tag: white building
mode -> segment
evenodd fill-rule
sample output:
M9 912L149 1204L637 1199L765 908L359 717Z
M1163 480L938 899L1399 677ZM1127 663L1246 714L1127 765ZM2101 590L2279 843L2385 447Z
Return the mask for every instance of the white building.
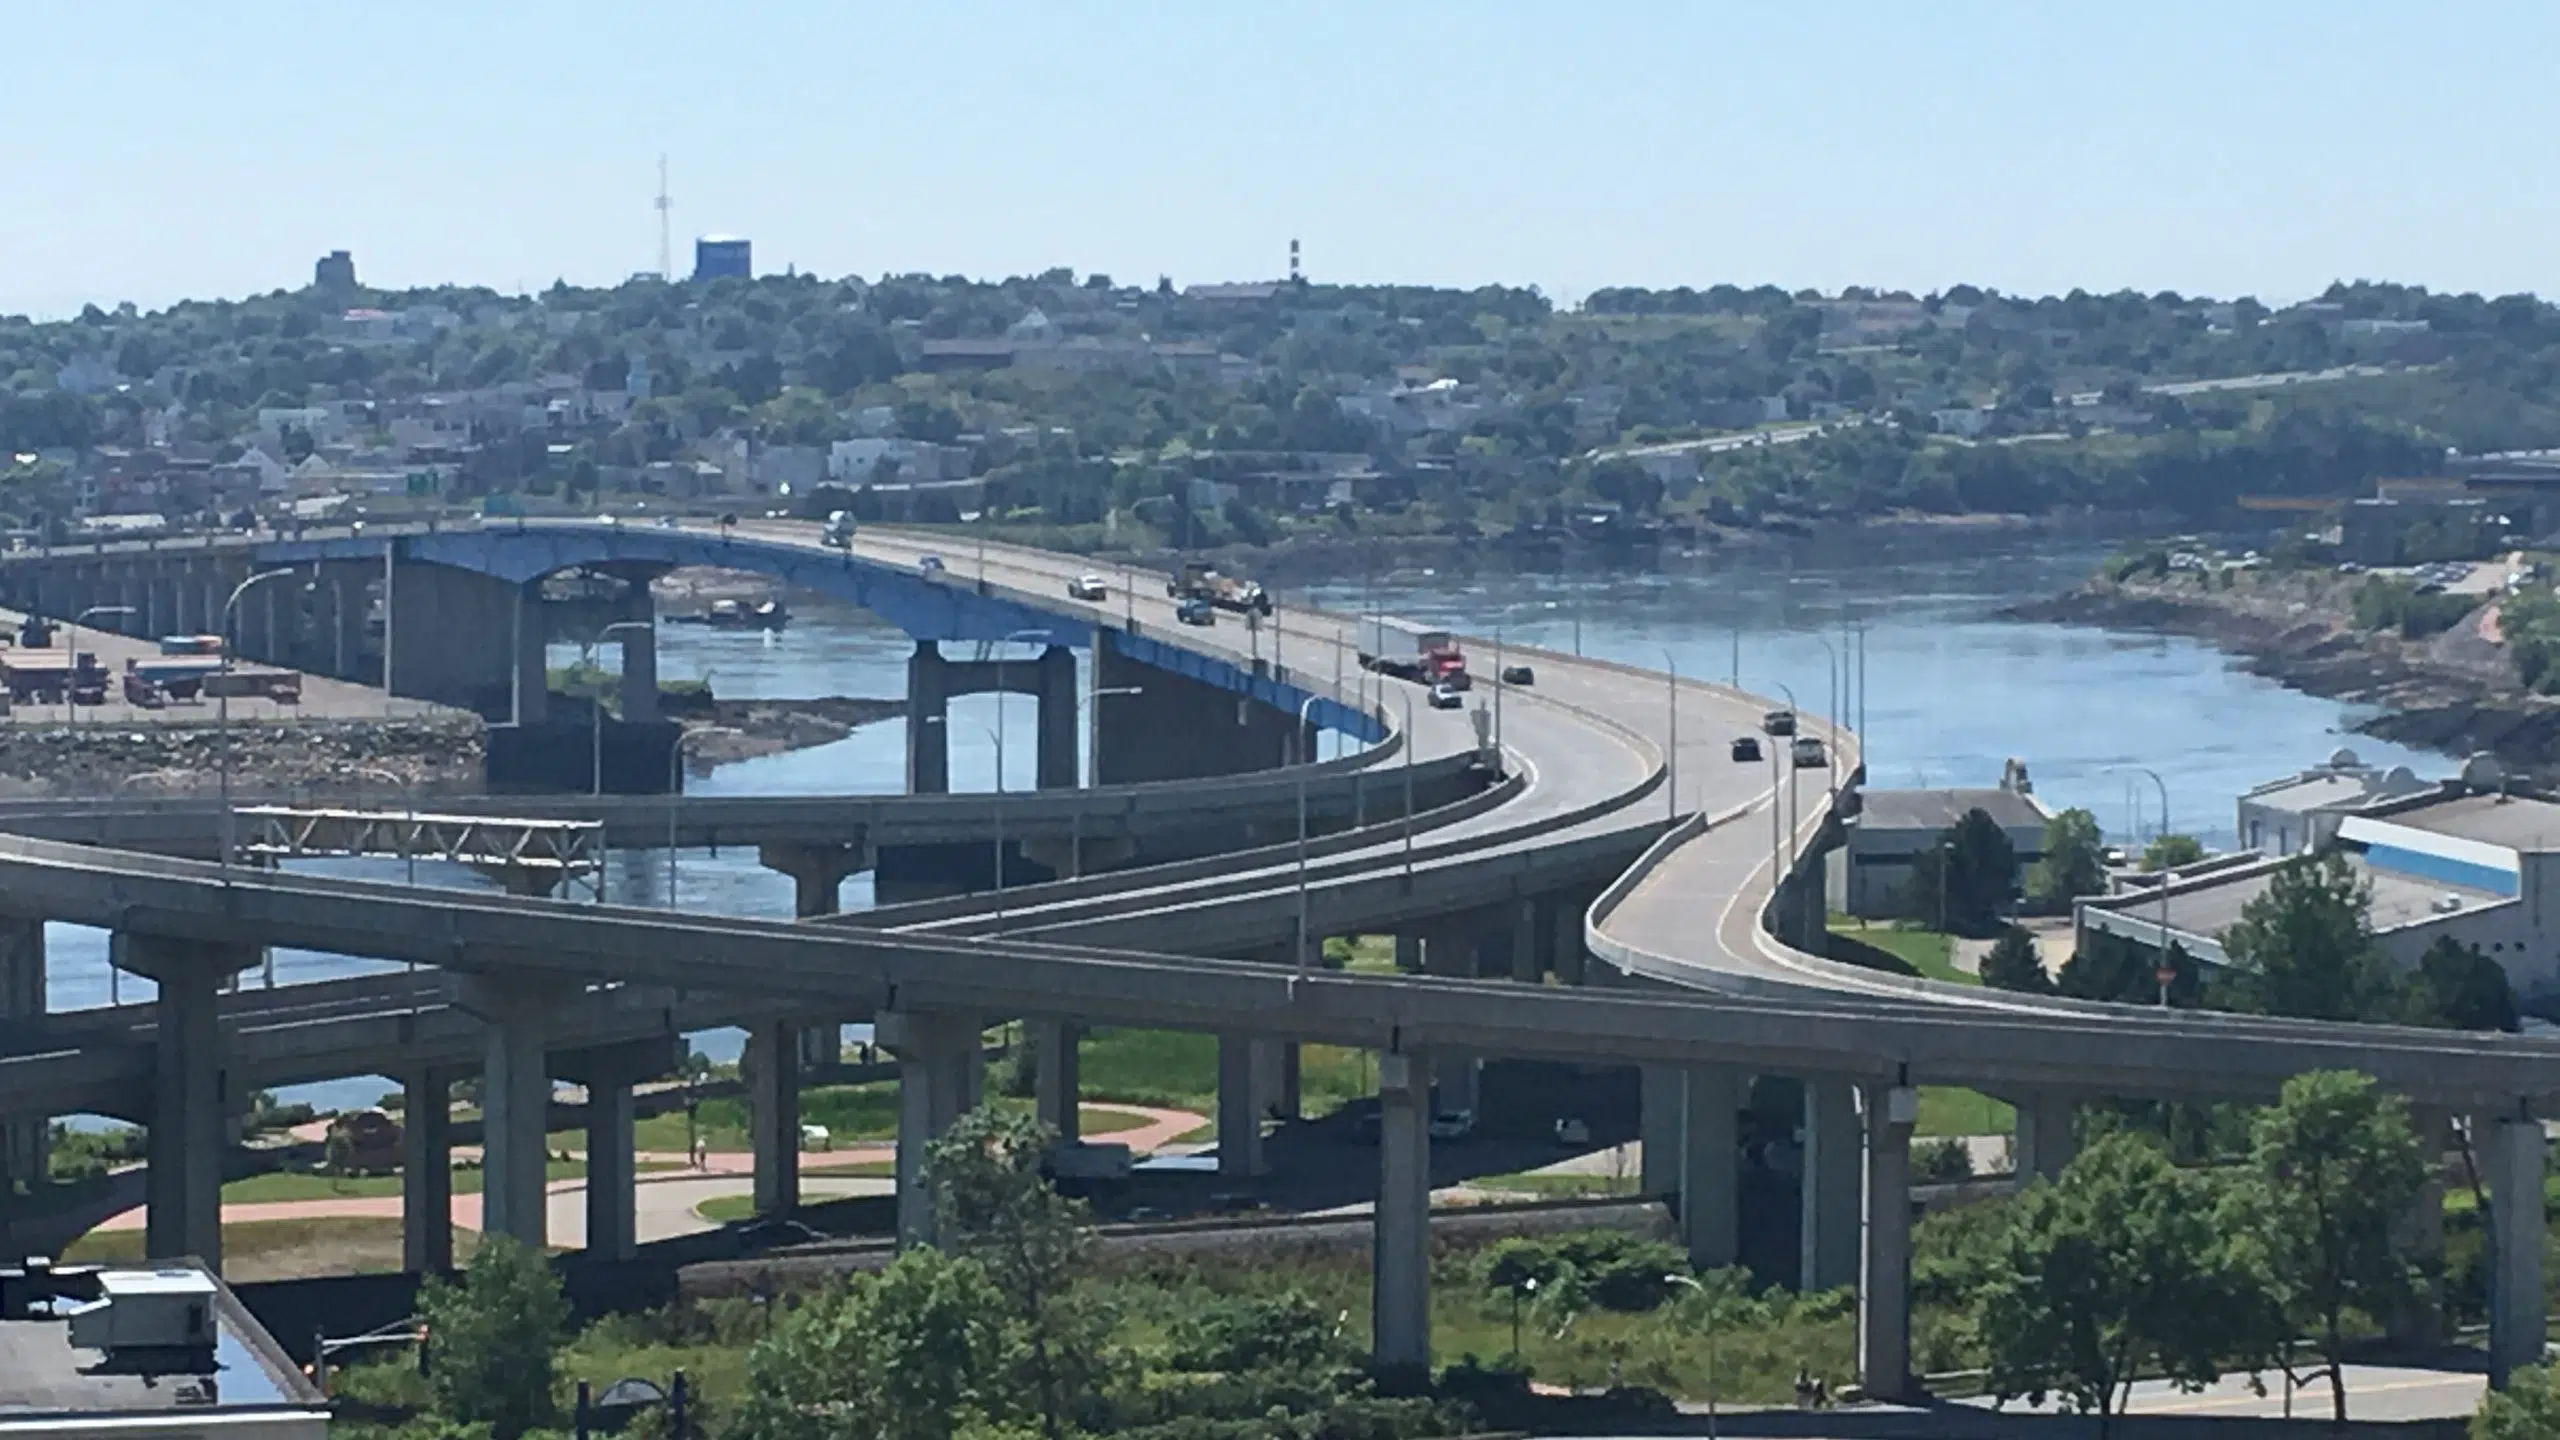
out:
M2238 798L2236 831L2242 848L2279 858L2309 852L2331 842L2343 817L2376 802L2434 789L2405 766L2387 771L2362 763L2351 749L2340 748L2324 764L2254 787Z

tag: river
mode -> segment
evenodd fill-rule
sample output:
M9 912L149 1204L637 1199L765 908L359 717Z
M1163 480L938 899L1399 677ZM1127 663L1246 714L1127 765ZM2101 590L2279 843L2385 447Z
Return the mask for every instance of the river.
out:
M2346 733L2358 709L2283 689L2192 640L2004 621L2000 609L2077 584L2101 557L2099 549L2018 539L1961 559L1900 557L1889 552L1672 561L1661 574L1436 574L1424 569L1310 591L1312 601L1351 614L1370 602L1395 615L1570 652L1660 668L1669 658L1685 676L1737 677L1746 688L1772 695L1789 686L1805 710L1826 709L1836 694L1830 655L1856 652L1852 631L1863 628L1866 756L1871 787L1993 786L2011 756L2027 763L2038 795L2052 805L2090 808L2115 844L2160 827L2158 790L2132 767L2151 766L2167 785L2170 824L2218 848L2235 844L2234 798L2250 786L2317 762L2343 744L2373 763L2408 764L2430 777L2451 771L2452 761ZM707 678L724 698L901 695L910 642L876 616L796 595L791 628L773 635L672 625L661 630L660 671L668 680ZM731 763L689 780L689 793L731 795L886 793L903 787L904 721L888 720L821 747ZM954 789L991 789L1001 726L1008 789L1033 785L1033 701L972 696L952 702L951 760ZM791 882L760 867L751 848L678 854L674 882L684 909L743 915L788 916ZM103 931L49 926L47 965L54 1009L147 998L149 982L110 974ZM606 888L616 903L667 904L666 852L634 850L612 858ZM273 961L278 984L360 973L380 967L340 957L280 950ZM358 1079L300 1088L293 1095L327 1107L371 1103L384 1084ZM457 867L421 866L421 882L479 888L488 882ZM352 862L313 871L399 878L396 864ZM715 1058L735 1057L736 1032L712 1032L697 1043ZM847 909L871 903L867 875L845 883Z

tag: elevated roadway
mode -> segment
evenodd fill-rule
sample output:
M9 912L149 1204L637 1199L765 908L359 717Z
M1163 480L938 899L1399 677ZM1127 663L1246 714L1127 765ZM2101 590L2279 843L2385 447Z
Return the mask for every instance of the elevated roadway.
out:
M2497 1361L2539 1350L2539 1277L2540 1113L2560 1090L2560 1046L2520 1039L2058 1005L1902 980L1834 964L1783 940L1819 927L1819 894L1803 864L1858 761L1854 737L1804 726L1831 746L1829 770L1733 764L1725 747L1769 706L1755 697L1602 662L1524 650L1537 684L1501 689L1503 784L1422 835L1378 824L1295 845L809 924L704 917L233 870L24 838L0 840L0 912L106 926L162 949L221 957L246 944L287 945L440 967L469 977L489 1027L493 1223L508 1224L506 1190L541 1168L507 1161L508 1108L526 1109L525 1046L539 1056L551 1002L601 984L789 1000L818 1013L872 1011L908 1072L901 1152L910 1156L973 1092L954 1062L985 1016L1152 1026L1368 1047L1381 1053L1382 1142L1378 1339L1382 1359L1411 1362L1423 1353L1417 1159L1426 1149L1434 1057L1489 1054L1647 1066L1681 1085L1682 1207L1716 1208L1717 1169L1731 1168L1732 1077L1759 1072L1812 1078L1848 1097L1851 1232L1867 1388L1892 1395L1907 1386L1907 1214L1901 1202L1916 1085L1953 1083L2014 1095L2259 1098L2309 1068L2362 1069L2435 1111L2470 1114L2501 1204ZM1052 639L1104 642L1195 673L1219 664L1240 697L1308 708L1320 721L1404 732L1417 757L1477 750L1476 715L1430 709L1413 688L1358 677L1344 617L1285 610L1268 626L1176 627L1157 583L1120 581L1100 604L1067 600L1065 586L1089 561L892 531L866 532L848 556L824 553L811 526L749 521L721 543L797 576L827 565L909 571L936 555L954 606L993 605L962 631L1045 624ZM1610 988L1480 983L1472 965L1449 978L1330 974L1280 946L1358 928L1424 933L1490 914L1520 933L1519 905L1569 903L1579 941L1629 984ZM676 546L664 532L565 522L527 527L552 559ZM909 1234L930 1233L922 1213L901 1213Z

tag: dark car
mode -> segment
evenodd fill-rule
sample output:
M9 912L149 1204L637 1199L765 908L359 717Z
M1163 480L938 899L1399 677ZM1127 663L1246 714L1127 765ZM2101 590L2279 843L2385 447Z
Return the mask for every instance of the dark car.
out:
M1499 675L1504 684L1522 687L1534 686L1535 678L1533 667L1526 665L1511 665L1503 668Z
M1761 746L1756 737L1746 735L1735 738L1731 743L1731 759L1739 763L1755 763L1763 758Z
M1182 601L1176 610L1177 618L1183 624L1206 627L1215 625L1215 610L1207 600L1194 597Z
M1764 717L1761 729L1768 735L1781 737L1792 736L1796 731L1796 716L1794 710L1778 710L1769 712Z

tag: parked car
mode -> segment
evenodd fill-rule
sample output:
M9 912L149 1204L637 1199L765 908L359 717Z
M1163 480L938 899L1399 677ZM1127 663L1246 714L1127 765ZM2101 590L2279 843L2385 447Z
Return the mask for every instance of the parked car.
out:
M1828 763L1826 751L1822 741L1815 737L1799 737L1792 742L1792 762L1795 769L1826 768Z
M1445 682L1434 687L1430 693L1429 703L1433 709L1462 709L1466 699L1459 688L1451 684Z
M1777 710L1766 713L1761 728L1768 735L1782 737L1794 735L1796 730L1796 716L1793 710Z
M1764 757L1759 741L1756 737L1746 735L1735 738L1731 744L1731 758L1735 763L1756 763Z
M1526 665L1511 665L1503 667L1500 673L1500 678L1504 684L1522 687L1534 686L1535 678L1533 667Z
M1209 601L1196 597L1183 600L1177 607L1176 616L1181 623L1195 626L1210 627L1216 624L1216 610Z
M1428 1124L1429 1138L1436 1140L1462 1140L1471 1136L1475 1123L1475 1113L1471 1110L1461 1109L1436 1112Z
M1107 597L1107 587L1101 577L1091 574L1083 574L1068 582L1067 593L1071 599L1090 602L1101 601Z
M1553 1128L1555 1142L1561 1146L1575 1147L1586 1146L1592 1141L1588 1123L1577 1117L1565 1117L1557 1119Z

